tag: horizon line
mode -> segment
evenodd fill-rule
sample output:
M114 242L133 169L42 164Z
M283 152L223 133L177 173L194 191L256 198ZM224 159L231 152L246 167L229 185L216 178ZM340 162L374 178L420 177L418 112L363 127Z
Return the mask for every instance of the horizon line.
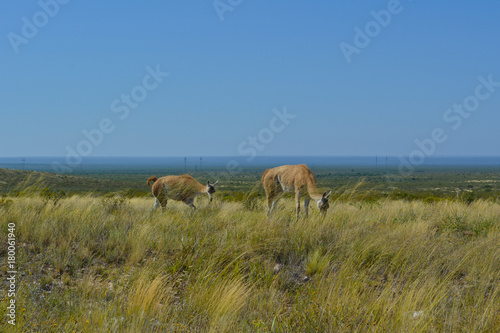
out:
M168 156L134 155L111 155L109 156L87 156L82 158L201 158L206 158L245 158L245 156L237 155L176 155ZM335 158L366 158L389 157L397 158L402 157L407 157L410 155L390 155L381 154L379 155L261 155L254 158L285 157L306 157ZM424 158L475 158L479 157L500 158L500 154L496 155L467 155L437 155L427 156ZM67 156L61 155L19 155L17 156L0 156L0 159L23 158L64 158Z

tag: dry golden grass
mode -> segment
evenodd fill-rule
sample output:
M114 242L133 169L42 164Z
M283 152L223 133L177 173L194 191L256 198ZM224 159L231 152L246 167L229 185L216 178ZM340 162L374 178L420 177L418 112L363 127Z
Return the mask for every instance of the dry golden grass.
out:
M247 210L242 203L209 203L205 198L196 203L198 210L192 214L183 203L169 202L166 212L151 212L154 199L123 199L88 196L65 197L54 204L36 196L11 198L12 204L0 206L0 252L4 259L7 248L7 223L16 223L18 277L17 306L17 323L15 330L7 324L4 316L0 324L1 332L35 331L48 332L319 332L471 332L500 331L500 204L488 201L476 201L468 205L450 200L430 203L385 200L376 202L344 201L333 202L327 215L323 220L316 211L296 221L293 200L284 199L279 203L275 214L268 220L262 203L257 203L259 210ZM6 288L1 289L1 310L7 307ZM2 274L8 270L2 262Z

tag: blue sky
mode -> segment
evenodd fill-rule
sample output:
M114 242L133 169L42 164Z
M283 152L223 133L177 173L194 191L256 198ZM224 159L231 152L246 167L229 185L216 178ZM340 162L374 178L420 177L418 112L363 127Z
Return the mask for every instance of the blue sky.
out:
M351 155L406 156L418 150L427 155L498 155L500 151L500 85L500 42L500 1L454 1L432 2L419 0L294 2L281 0L155 1L42 1L8 1L0 14L1 117L0 128L0 157L31 156L64 156L71 150L84 156L231 156L253 152L262 155ZM460 114L446 111L467 99L474 111ZM134 92L138 99L132 108L121 98ZM346 57L340 45L357 47L357 52ZM150 71L168 73L155 80ZM432 134L435 129L441 130L438 141ZM283 121L276 113L291 115ZM478 88L483 99L474 97ZM359 30L365 37L355 36Z

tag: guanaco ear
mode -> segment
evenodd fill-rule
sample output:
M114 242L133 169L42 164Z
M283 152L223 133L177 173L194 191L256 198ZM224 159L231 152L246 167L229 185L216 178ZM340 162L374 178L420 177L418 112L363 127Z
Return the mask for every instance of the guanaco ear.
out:
M210 181L208 179L207 184L208 185L210 185Z
M331 195L332 191L328 192L329 193L325 192L322 197L326 200L329 200L329 198Z
M211 185L213 186L217 185L218 181L218 179L216 182Z

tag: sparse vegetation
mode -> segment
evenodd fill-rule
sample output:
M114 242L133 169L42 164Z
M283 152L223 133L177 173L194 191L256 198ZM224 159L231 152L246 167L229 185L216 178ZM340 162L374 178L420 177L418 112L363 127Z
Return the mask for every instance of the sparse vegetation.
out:
M215 201L209 204L207 198L201 198L200 209L193 213L182 203L171 203L165 213L151 211L154 199L141 197L80 195L61 197L56 205L39 193L28 196L11 196L0 199L0 228L5 231L9 222L16 223L18 277L16 330L12 329L2 317L1 332L35 331L50 332L323 332L355 331L401 332L420 331L473 332L500 331L500 251L498 245L500 234L500 205L494 200L475 199L470 202L452 199L411 200L383 198L353 199L357 195L345 189L338 192L325 219L321 219L317 211L311 211L310 218L295 220L293 199L281 199L274 216L267 220L264 209L254 209L256 204L264 207L261 197L250 195L242 202ZM7 249L6 232L0 232L0 254L4 259ZM0 308L5 311L7 303L4 287L1 291ZM5 277L6 265L0 267Z
M66 194L64 190L60 190L56 191L49 188L50 187L45 187L45 188L41 190L39 194L45 204L52 202L53 205L57 205L58 201L63 198L64 198Z

